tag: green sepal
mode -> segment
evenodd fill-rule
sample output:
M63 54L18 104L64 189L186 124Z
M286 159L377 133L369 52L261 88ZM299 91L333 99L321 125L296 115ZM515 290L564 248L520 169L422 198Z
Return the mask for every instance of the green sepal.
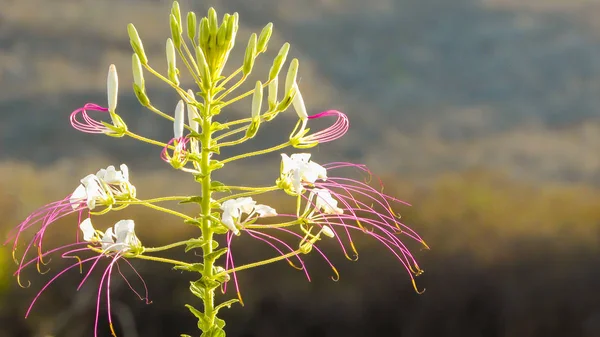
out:
M192 196L194 197L189 197L188 199L180 201L179 204L194 203L201 204L203 198L201 197L203 196Z
M228 249L229 248L225 247L220 249L219 249L212 252L204 256L205 261L214 261L216 260L224 254L227 253Z
M200 141L202 140L203 134L195 131L191 130L188 135L188 138L196 139ZM203 122L201 118L194 118L193 120L199 123L201 123Z
M217 181L211 181L211 185L210 188L212 191L219 192L229 192L230 190L224 183Z
M184 223L189 224L200 226L202 225L201 219L195 218L191 218L193 219L186 219L185 218Z
M220 283L213 279L205 276L204 276L199 280L195 282L198 283L200 288L211 290L216 288L220 286Z
M188 160L190 160L194 161L198 163L201 163L202 160L201 155L194 153L188 153ZM202 174L197 174L194 176L197 182L202 182L202 178L205 176Z
M204 269L204 264L200 263L195 263L188 266L177 266L173 267L173 269L178 270L182 270L192 272L196 272L201 273ZM187 247L186 250L187 252Z
M257 133L259 129L260 125L260 116L254 118L246 131L245 136L247 138L253 138Z
M201 248L206 245L206 243L203 238L198 238L200 239L192 239L187 242L186 245L185 251L186 253L192 249Z
M222 329L223 328L224 328L226 324L224 320L217 317L215 317L214 323L217 327Z
M210 323L207 318L205 314L200 311L192 306L188 304L184 305L189 309L192 314L198 318L198 328L203 332L202 336L203 335L208 331L210 327Z
M225 234L230 231L229 230L229 229L220 223L216 223L215 226L212 226L213 232L216 234L221 234L219 235Z

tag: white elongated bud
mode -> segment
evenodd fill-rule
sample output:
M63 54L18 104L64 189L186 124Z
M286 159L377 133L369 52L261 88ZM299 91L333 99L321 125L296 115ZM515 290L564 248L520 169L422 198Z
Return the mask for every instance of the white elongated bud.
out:
M257 118L260 114L263 96L263 89L261 81L257 81L255 87L252 100L252 119Z
M198 132L199 130L199 124L197 120L194 120L200 118L197 108L192 104L188 103L187 105L188 121L189 126L195 131ZM194 94L193 90L189 89L187 92L190 97L194 98Z
M278 77L276 77L269 83L268 88L268 97L269 109L273 109L276 105L277 103L278 83Z
M134 83L143 91L145 87L145 84L141 62L137 54L134 53L132 57L132 63L133 73Z
M305 121L309 118L308 117L307 111L302 95L296 83L294 86L296 93L292 102L292 104L298 116L301 120Z
M176 68L176 64L175 47L173 42L171 38L168 38L166 44L166 53L167 61L169 69L174 69Z
M285 94L288 95L290 91L296 83L296 79L298 71L299 63L298 59L294 58L291 62L287 73L285 85Z
M324 225L321 232L326 236L330 238L334 238L335 236L335 234L332 229L328 226Z
M178 139L182 137L183 136L184 124L184 104L183 100L179 100L175 110L174 125L174 138Z
M118 77L115 64L110 64L109 69L107 80L108 105L109 112L114 112L117 106L118 86Z

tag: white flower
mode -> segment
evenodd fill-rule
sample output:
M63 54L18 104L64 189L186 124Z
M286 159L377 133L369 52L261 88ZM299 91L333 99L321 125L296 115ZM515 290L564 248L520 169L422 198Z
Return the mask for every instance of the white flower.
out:
M135 224L133 220L119 220L112 228L108 228L104 233L95 230L89 218L86 218L79 226L83 233L84 239L85 241L93 243L101 243L103 251L112 252L126 252L135 248L141 247L141 243L135 234L134 230Z
M305 121L308 119L308 116L306 107L301 93L299 89L297 84L295 84L294 87L296 91L296 93L292 102L292 104L300 120Z
M81 179L81 183L72 194L70 198L70 204L74 210L87 206L88 210L93 210L98 203L107 206L114 203L114 197L121 198L129 198L135 196L135 187L129 181L129 175L128 168L125 164L121 164L120 171L116 170L114 166L109 166L105 169L101 169L95 174L91 174Z
M199 124L197 120L195 120L200 118L200 116L198 110L193 104L188 103L187 106L188 123L191 129L197 132L199 132ZM190 97L194 99L194 94L193 90L189 89L187 92Z
M315 208L320 210L326 214L335 214L339 215L344 213L343 209L337 207L338 201L334 199L329 191L322 189L314 188L316 189L312 189L311 194L312 195L316 196L315 204Z
M261 217L273 216L277 215L276 210L270 206L258 204L250 197L244 197L240 198L228 200L222 203L221 208L223 211L221 221L223 224L235 234L238 235L239 233L238 225L242 226L254 216ZM244 221L241 221L241 217L244 213L248 215Z
M304 191L303 182L314 184L319 179L325 181L327 178L327 170L320 165L310 160L311 154L307 153L302 153L298 154L292 154L291 156L287 156L287 154L282 154L281 178L292 187L292 192L301 193Z

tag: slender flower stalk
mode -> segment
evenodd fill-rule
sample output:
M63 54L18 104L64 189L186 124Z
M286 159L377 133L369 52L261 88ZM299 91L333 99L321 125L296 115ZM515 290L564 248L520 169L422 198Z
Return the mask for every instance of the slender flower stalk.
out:
M55 255L77 261L61 269L38 291L26 313L27 317L43 292L69 270L79 268L83 276L78 290L104 260L96 301L95 336L98 336L99 313L102 302L107 303L109 328L115 336L111 310L111 281L114 271L118 272L139 298L148 301L148 288L131 264L130 259L138 259L145 263L164 263L197 276L196 280L190 283L191 303L185 305L198 320L198 326L204 337L225 337L225 322L219 316L220 310L238 301L243 305L238 275L245 270L283 261L312 279L303 255L317 252L332 269L332 279L337 281L341 276L321 246L328 242L337 243L347 259L354 260L359 256L353 239L357 234L369 237L389 251L407 271L416 290L415 278L422 272L406 241L413 241L427 248L422 238L400 220L395 208L408 204L382 192L382 188L375 188L369 182L338 175L343 169L357 170L370 177L372 173L363 165L341 162L319 165L309 153L280 153L289 147L305 149L339 139L349 130L349 119L344 113L331 109L310 116L298 84L299 59L292 59L287 69L282 97L278 97L279 74L285 65L290 43L281 46L268 73L255 81L254 90L238 92L251 75L257 58L266 52L274 24L268 23L259 34L251 34L240 64L230 74L223 74L239 29L239 14L225 14L220 21L213 7L199 20L195 13L188 13L184 26L179 4L174 1L169 18L171 35L166 42L166 75L151 67L136 27L129 23L127 30L132 48L133 91L142 106L173 124L173 134L166 143L130 131L117 111L118 81L116 66L110 65L107 79L107 109L89 102L71 114L70 119L74 128L84 132L117 137L126 136L159 147L161 158L175 169L192 176L190 180L199 184L196 195L138 199L136 187L130 182L129 168L124 164L117 168L110 166L83 177L72 193L35 211L12 231L7 242L13 244L13 256L18 266L15 275L20 285L27 286L21 281L22 271L34 264L41 274L51 269L49 257ZM103 214L129 207L140 206L171 215L180 220L182 226L195 226L195 237L162 243L156 247L145 247L135 232L146 233L148 227L131 219L120 220L102 231L96 228ZM215 172L229 167L232 162L261 155L276 155L281 157L280 172L273 186L257 187L223 183L214 179ZM261 123L268 122L290 108L296 111L299 120L286 141L277 145L228 157L221 150L249 141L259 132ZM144 71L175 90L180 98L173 114L164 113L151 104L145 86ZM269 247L275 252L273 257L240 265L235 263L236 242L245 236ZM45 235L50 226L59 220L76 222L78 226L73 242L46 250ZM279 213L271 206L259 203L252 198L279 192L295 206L295 213ZM133 288L120 269L124 262L144 285L143 297ZM167 201L198 204L197 214L186 214L178 209L156 204ZM230 104L244 100L248 102L245 117L236 120L227 110ZM197 88L181 88L179 63L184 65ZM329 127L312 133L308 125L315 120L332 117L336 119ZM196 250L182 261L164 255L175 249ZM227 295L228 283L233 280L237 298L221 298L216 289ZM105 114L104 119L93 119L91 113ZM264 89L268 105L263 109Z

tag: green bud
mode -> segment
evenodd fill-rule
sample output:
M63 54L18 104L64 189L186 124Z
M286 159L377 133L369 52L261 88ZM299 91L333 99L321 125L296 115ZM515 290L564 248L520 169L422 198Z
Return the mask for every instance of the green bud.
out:
M176 17L172 14L170 16L170 25L173 42L176 48L180 48L181 44L181 37L182 33L181 26L177 21Z
M188 37L191 41L195 41L198 27L196 15L194 12L188 12L187 17L187 31Z
M269 80L272 80L277 77L283 66L286 60L288 52L289 52L290 44L286 42L281 48L278 54L275 58L269 74Z
M179 3L176 1L174 1L173 4L171 11L171 14L174 16L177 23L179 27L179 31L182 31L182 27L181 14Z
M298 71L299 63L298 59L294 58L291 62L287 73L285 85L285 92L287 96L290 91L291 91L293 86L295 85Z
M132 54L132 69L134 81L134 82L143 92L145 89L145 84L141 62L137 54L133 53L135 54Z
M242 70L243 68L243 74L247 76L251 71L253 67L256 54L256 51L257 37L256 33L253 33L250 38L247 46L245 55Z
M209 7L208 15L209 31L212 36L216 36L216 35L218 28L218 19L216 11L212 6L210 9Z
M278 81L278 77L276 77L269 83L268 88L268 98L269 110L272 111L275 107L277 104Z
M252 100L252 119L257 118L260 116L260 112L262 103L263 95L263 87L261 81L257 81L255 87Z
M176 66L176 58L174 42L169 38L168 37L166 44L166 54L168 66L168 76L171 81L177 85L179 85L178 72Z
M142 106L146 107L150 105L150 101L147 95L146 94L144 89L139 87L135 82L133 85L134 92L138 100Z
M272 34L273 29L273 25L270 21L263 29L260 34L258 39L257 50L258 54L266 51L268 42Z
M200 22L200 24L199 31L200 29L199 38L199 45L201 45L203 49L206 49L208 45L209 37L210 39L209 23L207 18L203 17Z
M297 92L296 90L296 86L294 86L291 92L287 93L287 96L280 102L279 103L276 108L275 111L284 111L292 104Z
M223 48L221 47L226 46L227 40L227 21L224 21L222 25L219 28L217 34L216 40L216 44L218 48Z
M232 49L235 43L235 37L237 33L238 28L238 22L239 16L237 12L235 12L229 19L227 22L227 28L226 39L228 43L228 50Z
M196 56L201 78L204 83L207 84L210 82L210 72L208 64L204 53L200 46L197 46L195 50Z
M142 42L134 25L130 23L127 27L128 33L130 40L131 45L134 51L138 56L142 64L147 64L148 60L145 54Z

